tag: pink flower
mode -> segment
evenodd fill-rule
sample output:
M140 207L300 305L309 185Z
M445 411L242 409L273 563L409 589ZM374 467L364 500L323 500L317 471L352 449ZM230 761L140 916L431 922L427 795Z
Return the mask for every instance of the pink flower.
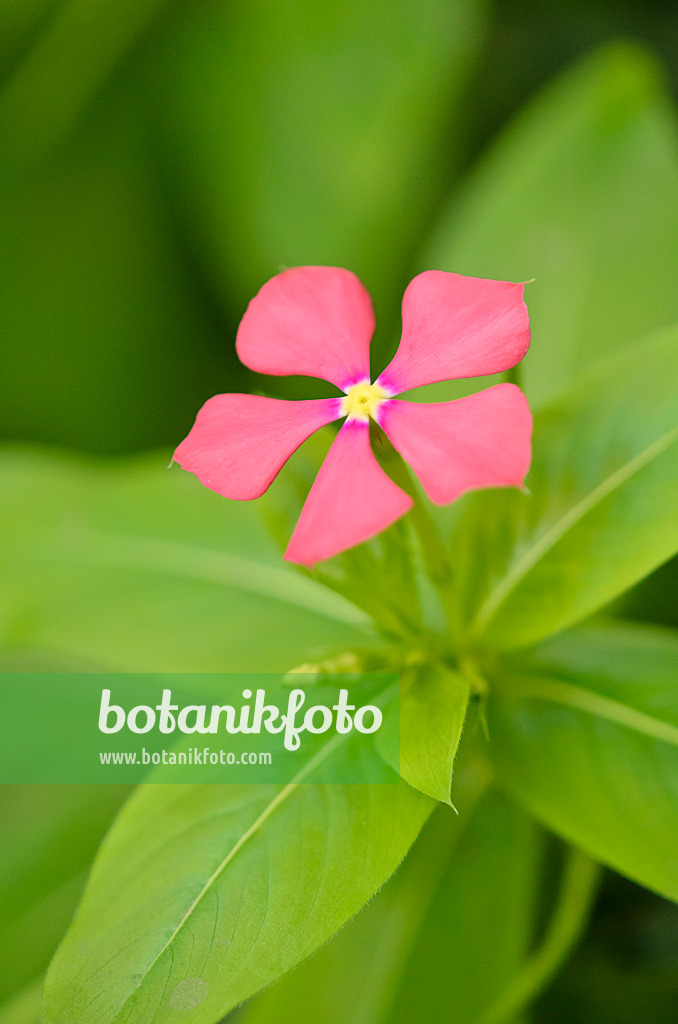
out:
M397 400L394 396L422 385L450 379L492 374L506 370L520 361L529 347L529 323L521 285L431 270L414 277L405 291L402 309L403 330L399 347L389 366L370 384L370 344L376 322L369 294L354 273L341 268L312 266L289 269L268 281L250 303L237 331L236 349L245 366L264 374L317 376L335 384L344 396L318 400L290 401L246 394L218 394L204 404L187 438L177 447L174 459L209 488L231 499L249 500L264 493L292 453L317 429L339 418L346 417L310 490L285 555L286 560L310 566L377 535L409 510L413 500L385 474L371 451L368 418L373 417L415 472L431 501L443 505L476 488L521 485L530 465L532 420L527 401L517 386L503 382L460 400L426 404Z

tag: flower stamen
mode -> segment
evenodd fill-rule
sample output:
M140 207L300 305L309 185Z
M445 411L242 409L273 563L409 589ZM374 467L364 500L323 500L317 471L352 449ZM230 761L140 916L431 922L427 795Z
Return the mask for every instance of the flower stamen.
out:
M352 418L368 421L371 416L376 419L375 414L380 404L388 397L386 391L378 384L372 384L368 382L363 382L350 388L342 400L342 409L341 414Z

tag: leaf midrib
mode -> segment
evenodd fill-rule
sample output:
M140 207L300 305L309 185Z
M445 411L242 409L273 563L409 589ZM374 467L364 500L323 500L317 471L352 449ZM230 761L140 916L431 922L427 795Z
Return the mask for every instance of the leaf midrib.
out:
M623 703L573 683L542 677L523 677L519 679L511 678L510 683L511 687L510 696L518 698L527 697L554 702L614 723L651 738L678 748L678 727Z
M144 971L136 985L135 990L127 996L116 1012L111 1024L117 1024L120 1020L120 1016L136 993L140 990L145 980L163 955L169 949L184 926L200 903L240 851L265 823L287 800L299 787L314 769L346 742L351 734L336 734L299 771L292 781L280 790L232 847L212 873L188 908L164 945ZM376 700L392 691L394 686L390 685L377 696Z
M286 801L298 788L311 771L346 739L343 735L336 735L299 771L296 777L281 790L275 796L235 843L212 873L190 905L166 942L144 971L136 984L134 991L127 996L117 1010L111 1024L116 1024L121 1020L120 1016L133 998L140 992L143 984L159 961L171 946L200 903L240 851L265 823Z
M477 639L483 634L509 596L543 557L547 555L563 537L606 498L663 453L678 440L678 425L662 435L604 480L587 495L578 502L537 541L522 557L491 592L481 606L471 627L471 635Z

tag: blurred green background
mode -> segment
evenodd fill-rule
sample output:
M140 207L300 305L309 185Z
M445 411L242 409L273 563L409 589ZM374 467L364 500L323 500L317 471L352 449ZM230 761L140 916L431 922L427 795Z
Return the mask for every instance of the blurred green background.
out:
M264 0L3 0L0 4L0 435L8 439L55 443L93 452L114 453L173 446L187 430L200 403L214 392L253 384L234 357L234 330L248 300L283 265L318 262L348 266L361 276L376 300L381 355L397 330L401 291L420 262L430 229L488 145L524 103L557 73L611 38L635 38L651 46L668 90L678 86L678 11L672 2L488 2L484 0L318 4ZM513 276L542 277L544 258L537 245L528 265L517 266ZM627 106L647 100L647 80L629 83ZM647 197L629 192L623 207L628 217ZM263 386L300 394L305 387L266 381ZM602 197L607 188L601 177L592 184Z
M348 0L330 6L302 0L0 0L0 438L108 455L162 449L161 461L186 433L200 404L214 392L249 388L298 397L325 393L315 382L256 378L234 359L234 330L249 298L283 266L307 263L343 264L359 274L374 297L379 323L374 360L383 365L398 333L400 295L413 273L430 265L469 274L537 280L529 296L535 342L522 379L535 406L547 401L602 349L678 320L678 141L674 103L678 92L678 9L674 3L507 0ZM675 908L610 873L585 944L535 1008L537 1024L578 1020L600 1024L661 1024L674 1021L678 989L678 915ZM43 967L66 922L85 867L121 794L112 792L93 809L86 794L67 796L48 870L25 878L24 860L49 850L51 799L42 792L16 806L6 794L4 810L18 821L19 839L4 872L11 904L0 937L6 948L31 947L26 975L9 978L1 995L15 993ZM638 618L678 624L678 572L673 562L636 588L619 611ZM52 932L16 909L23 886L34 909L46 905ZM64 844L63 820L71 820L81 843Z

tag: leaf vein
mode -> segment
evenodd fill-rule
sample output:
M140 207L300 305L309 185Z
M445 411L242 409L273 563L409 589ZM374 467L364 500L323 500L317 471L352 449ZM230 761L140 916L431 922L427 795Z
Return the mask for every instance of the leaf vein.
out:
M511 680L511 686L516 685L516 695L551 701L569 706L643 734L653 739L678 747L678 727L607 697L571 683L544 679L524 680L517 681Z
M172 948L172 944L200 903L224 871L250 839L262 828L265 823L296 790L321 761L332 753L346 738L342 735L336 735L300 770L295 778L280 790L233 846L212 873L190 905L166 942L139 978L137 985L137 991L167 950ZM116 1019L130 998L129 996L121 1006Z
M477 638L483 633L501 606L534 566L575 526L591 511L606 498L659 456L678 440L678 425L658 438L608 477L576 504L535 543L504 577L484 601L471 627L472 635Z

